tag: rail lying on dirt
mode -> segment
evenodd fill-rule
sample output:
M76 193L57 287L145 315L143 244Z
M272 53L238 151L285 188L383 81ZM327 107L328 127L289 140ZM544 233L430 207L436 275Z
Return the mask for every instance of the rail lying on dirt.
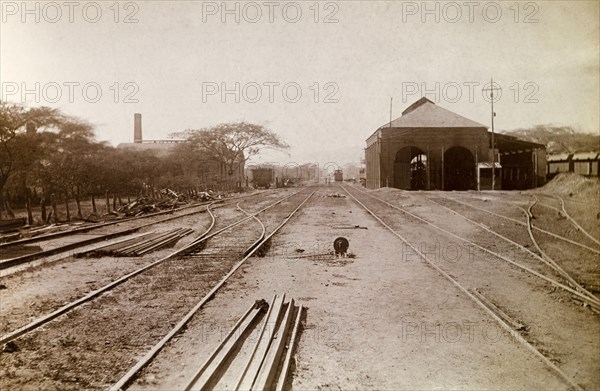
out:
M188 253L199 246L204 242L254 217L248 216L237 221L217 231L210 233L215 225L215 216L211 209L211 205L207 205L207 210L211 217L211 223L208 229L202 234L198 236L195 240L184 247L160 259L134 271L106 285L91 292L79 299L65 305L49 314L45 315L14 331L0 337L0 343L6 343L34 330L56 318L74 309L125 282L133 277L145 272L166 261L181 255ZM289 198L299 193L297 192L283 198L257 212L260 213L279 204Z
M111 391L120 390L127 386L136 376L140 370L150 363L152 360L169 341L184 328L198 310L200 310L227 281L248 259L258 251L260 247L269 241L283 226L287 224L297 211L301 209L317 190L319 188L315 188L294 210L289 213L285 219L256 245L252 244L252 249L240 260L234 266L221 280L221 281L210 290L178 323L168 334L164 337L118 381L111 387ZM268 208L262 210L253 214L255 216ZM250 215L247 219L253 218ZM299 192L292 195L298 194Z
M275 295L269 305L263 300L259 300L252 305L212 352L195 373L185 387L185 391L216 389L252 390L281 390L286 382L303 312L303 306L296 307L293 298L286 305L285 294L280 296ZM232 363L236 356L245 356L239 352L243 349L248 358L242 362ZM251 338L253 331L259 331L258 338ZM230 381L222 381L225 376Z

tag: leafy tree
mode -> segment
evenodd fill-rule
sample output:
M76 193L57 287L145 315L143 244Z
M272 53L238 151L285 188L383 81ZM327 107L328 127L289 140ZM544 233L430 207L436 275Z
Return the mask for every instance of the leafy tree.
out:
M20 180L21 187L27 187L27 174L38 158L36 152L37 138L33 136L39 128L55 128L64 122L66 117L58 110L45 107L27 109L22 106L0 101L0 211L3 207L6 186L16 173L21 173Z
M194 130L187 130L175 135L184 137L188 139L190 146L182 146L177 150L195 154L203 157L207 160L211 160L223 164L227 171L228 175L232 175L235 169L252 157L256 155L263 149L288 149L289 147L276 133L260 125L243 122L236 123L224 123L213 127Z

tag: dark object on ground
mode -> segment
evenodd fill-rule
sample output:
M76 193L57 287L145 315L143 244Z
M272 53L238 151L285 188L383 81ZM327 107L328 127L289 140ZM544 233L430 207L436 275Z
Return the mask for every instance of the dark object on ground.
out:
M18 347L14 341L10 341L3 346L2 351L3 352L7 353L11 353L15 352L19 350Z
M335 255L337 256L346 257L348 248L349 248L349 240L343 237L339 237L335 239L334 244Z

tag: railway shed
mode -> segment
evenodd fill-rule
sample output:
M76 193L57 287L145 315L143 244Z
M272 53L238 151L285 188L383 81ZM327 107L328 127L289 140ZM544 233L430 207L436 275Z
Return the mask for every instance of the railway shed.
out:
M440 107L430 100L423 97L405 109L400 117L378 128L366 141L366 187L372 189L383 187L391 187L408 190L482 190L491 188L492 156L492 135L486 126ZM546 167L546 151L544 145L525 141L510 136L495 134L495 189L520 189L533 188L544 184Z

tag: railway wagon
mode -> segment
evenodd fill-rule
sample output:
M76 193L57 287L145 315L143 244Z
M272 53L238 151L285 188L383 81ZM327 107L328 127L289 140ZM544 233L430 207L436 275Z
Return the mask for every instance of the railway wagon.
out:
M252 176L252 183L255 188L263 187L267 189L271 186L274 176L273 168L255 168L251 170Z
M596 152L592 152L588 153L561 154L547 156L547 178L550 179L557 174L567 172L573 172L583 176L594 177L600 176L599 170L600 154Z
M335 182L343 182L343 171L340 169L334 171L334 178Z

